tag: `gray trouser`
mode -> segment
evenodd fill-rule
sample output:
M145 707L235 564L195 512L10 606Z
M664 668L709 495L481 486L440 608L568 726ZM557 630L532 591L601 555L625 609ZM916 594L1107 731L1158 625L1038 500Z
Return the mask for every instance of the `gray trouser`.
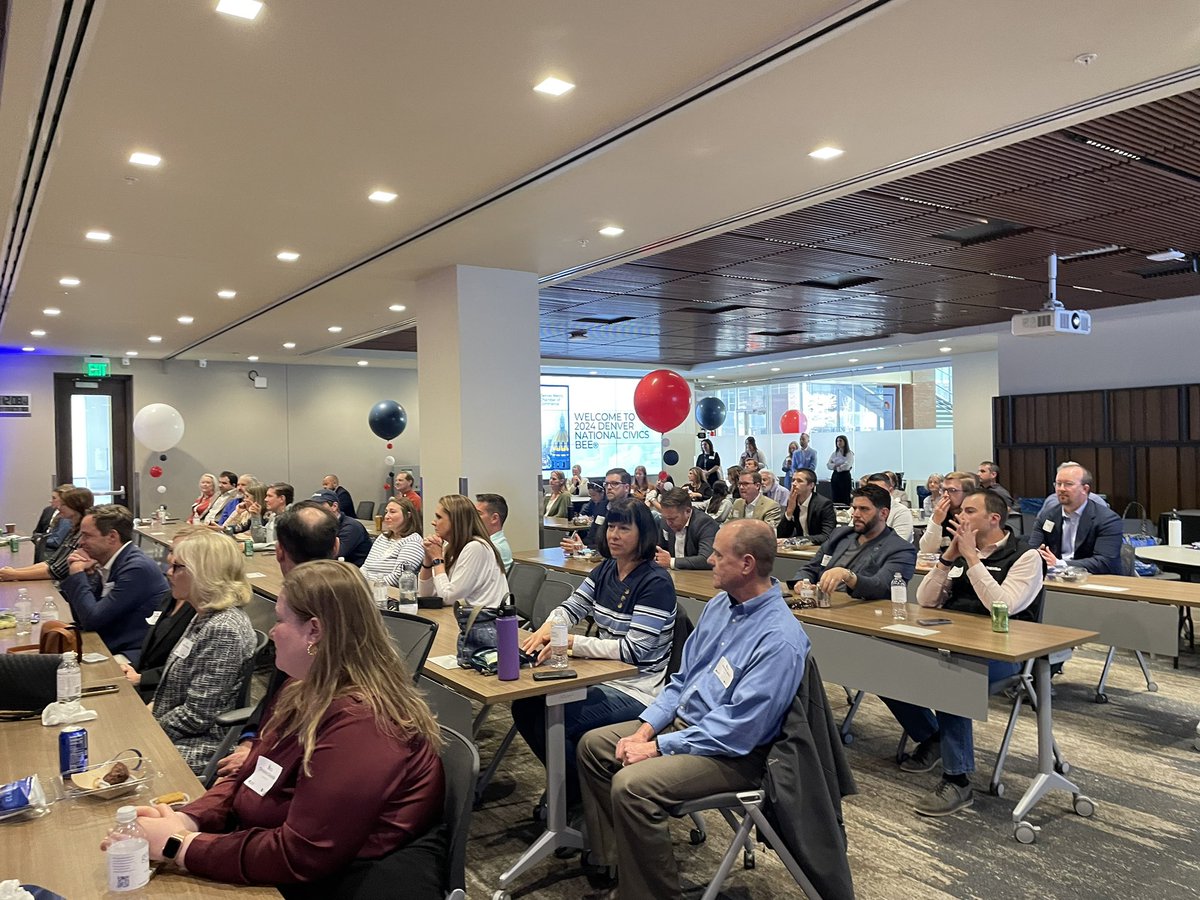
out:
M584 808L592 861L618 867L621 900L678 900L682 895L665 809L682 802L719 793L755 789L761 784L769 744L739 758L679 754L648 759L624 768L614 759L617 741L635 732L642 723L634 721L589 731L579 742L578 758ZM687 726L678 719L659 733L663 735Z

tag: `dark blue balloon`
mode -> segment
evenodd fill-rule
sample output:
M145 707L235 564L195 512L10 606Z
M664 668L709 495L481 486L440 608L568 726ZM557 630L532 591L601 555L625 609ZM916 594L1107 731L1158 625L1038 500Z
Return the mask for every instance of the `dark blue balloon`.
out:
M710 396L702 399L696 404L695 415L697 423L706 430L713 431L721 427L726 419L726 404L719 398Z
M400 435L405 429L407 425L407 414L403 407L395 401L386 400L379 402L372 407L368 417L368 423L373 433L384 440L391 440Z
M667 450L663 455L663 463L671 467L679 462L679 456L678 452L672 449L673 450Z

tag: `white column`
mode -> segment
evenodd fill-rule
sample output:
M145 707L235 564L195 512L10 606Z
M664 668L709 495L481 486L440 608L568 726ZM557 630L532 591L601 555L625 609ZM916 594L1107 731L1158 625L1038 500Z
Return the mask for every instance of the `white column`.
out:
M514 550L537 548L540 519L537 504L540 473L540 364L537 277L534 273L460 266L438 271L417 284L416 317L418 333L418 406L420 413L420 460L424 489L426 532L438 497L459 492L459 477L469 478L469 493L494 492L504 495L510 510L505 532Z

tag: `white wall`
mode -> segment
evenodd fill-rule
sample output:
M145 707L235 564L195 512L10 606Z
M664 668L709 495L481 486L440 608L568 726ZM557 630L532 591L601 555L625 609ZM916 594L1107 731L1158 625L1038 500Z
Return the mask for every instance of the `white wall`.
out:
M954 355L952 359L954 408L953 412L954 452L953 466L940 470L941 474L953 470L975 472L980 462L994 458L992 414L992 399L999 394L998 363L997 351Z

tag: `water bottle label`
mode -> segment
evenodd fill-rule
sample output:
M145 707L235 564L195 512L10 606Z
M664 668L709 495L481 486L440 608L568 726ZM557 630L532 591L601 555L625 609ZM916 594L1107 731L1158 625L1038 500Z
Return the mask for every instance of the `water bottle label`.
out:
M112 843L107 852L109 890L116 892L123 892L136 890L145 886L149 882L150 872L148 842L143 838L126 838Z
M81 695L81 672L75 668L57 672L57 697L58 701L77 700Z
M564 624L557 624L551 626L550 641L551 647L565 647L568 642L568 627Z

